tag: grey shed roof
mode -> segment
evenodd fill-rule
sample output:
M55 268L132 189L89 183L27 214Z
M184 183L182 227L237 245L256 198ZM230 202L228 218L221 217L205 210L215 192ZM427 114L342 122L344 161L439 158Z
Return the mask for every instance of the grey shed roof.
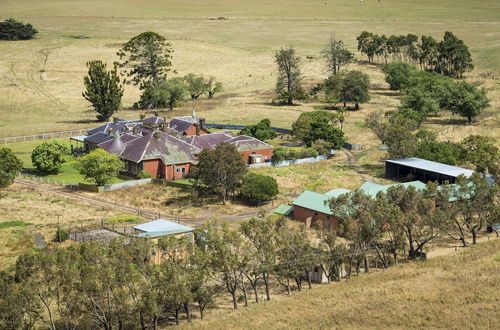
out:
M423 159L417 158L405 158L407 159L386 160L387 163L397 164L431 172L437 173L453 177L457 177L462 174L467 177L470 177L474 172L474 171L458 167L440 163Z
M135 226L134 225L134 229L142 232L135 236L142 237L155 237L192 232L193 228L186 226L170 221L162 219L159 219Z
M274 148L272 146L253 137L249 137L244 135L241 135L226 141L229 144L234 145L237 149L237 150L241 152L244 151L264 149Z
M220 133L205 134L197 136L190 136L185 138L186 142L198 148L203 149L207 148L212 150L216 146L233 138L229 135L223 132Z

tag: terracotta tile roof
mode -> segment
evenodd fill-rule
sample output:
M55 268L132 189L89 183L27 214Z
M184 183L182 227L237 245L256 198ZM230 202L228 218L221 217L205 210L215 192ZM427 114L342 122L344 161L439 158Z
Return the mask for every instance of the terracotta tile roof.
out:
M138 138L126 144L126 145L120 157L137 163L144 160L161 159L165 165L187 163L195 163L197 159L193 156L201 151L197 148L177 138L160 131Z

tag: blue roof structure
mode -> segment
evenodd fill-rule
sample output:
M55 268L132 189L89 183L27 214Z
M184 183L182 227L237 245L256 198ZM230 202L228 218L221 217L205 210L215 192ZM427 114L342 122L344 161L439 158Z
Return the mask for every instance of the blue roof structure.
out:
M186 226L170 221L163 219L159 219L152 221L132 227L136 230L141 232L136 234L137 237L146 237L153 238L162 236L179 234L192 232L194 229L190 227Z

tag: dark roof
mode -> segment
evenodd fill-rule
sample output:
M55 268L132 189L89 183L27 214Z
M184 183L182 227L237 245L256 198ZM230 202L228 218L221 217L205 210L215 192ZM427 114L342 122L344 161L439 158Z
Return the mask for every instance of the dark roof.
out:
M183 133L190 129L193 125L197 122L195 117L189 116L185 116L183 117L177 117L172 119L169 123L169 127L174 129L179 132Z
M105 133L101 132L98 132L84 139L84 141L90 143L98 145L106 141L112 140L113 138L113 137Z
M237 149L239 152L244 151L264 149L273 148L272 146L255 138L246 136L245 135L241 135L236 137L235 137L227 141L225 141L229 144L234 145Z
M164 119L160 117L154 116L150 116L152 117L148 117L141 120L144 124L155 125L159 125L164 123Z
M190 136L185 138L186 142L198 148L203 149L212 149L216 146L233 138L231 136L222 132L220 133L205 134L197 136Z
M138 138L126 144L125 148L121 154L122 158L135 162L139 162L144 160L161 159L165 165L187 163L195 163L196 161L194 154L199 153L199 149L177 138L160 131Z
M108 131L111 127L114 131L124 132L122 131L126 130L125 125L134 121L131 121L122 119L118 119L118 122L109 122L105 124L95 128L88 131L88 135L93 135L99 132L106 133L108 133Z
M126 133L126 134L119 135L118 133L115 133L113 139L109 140L98 145L98 147L99 147L107 151L107 152L119 155L122 153L125 147L126 143L127 143L136 139L140 137L139 136L135 136L131 134Z

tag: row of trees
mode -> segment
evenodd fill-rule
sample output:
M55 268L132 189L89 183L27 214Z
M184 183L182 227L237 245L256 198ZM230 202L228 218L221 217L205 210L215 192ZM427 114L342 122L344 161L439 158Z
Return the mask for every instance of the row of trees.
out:
M402 35L381 36L364 30L357 38L358 44L358 49L361 53L366 55L370 63L374 61L374 57L378 57L383 59L386 65L389 58L395 61L404 61L419 66L422 70L433 71L446 75L459 78L466 72L470 71L474 68L471 55L467 46L463 41L455 36L452 32L446 31L442 41L438 42L431 36L423 36L419 39L417 35L412 34Z
M161 238L155 248L149 240L138 239L116 240L108 244L89 243L58 249L52 253L29 253L19 257L14 270L0 272L0 324L8 329L46 327L50 329L95 328L159 328L171 316L178 324L181 313L185 313L187 321L191 321L193 307L197 307L201 318L206 308L215 305L218 296L224 292L231 296L234 310L238 308L240 302L247 306L252 298L258 303L263 291L266 300L270 300L276 284L290 296L293 289L302 290L305 283L311 289L312 273L321 269L328 282L338 280L343 276L349 277L353 271L370 271L370 258L376 258L378 264L387 267L400 261L402 257L413 259L424 257L430 242L439 237L450 237L467 245L470 235L474 245L477 241L477 233L487 224L498 220L498 187L489 185L479 174L474 174L470 181L460 176L457 185L438 187L431 183L424 192L411 187L395 186L373 198L360 191L339 196L328 201L332 212L341 220L337 231L331 231L320 220L315 223L312 231L307 229L301 224L288 222L282 217L254 218L234 226L227 223L210 222L195 230L195 244L186 237L178 238L173 236ZM151 250L161 251L162 263L158 266L152 265Z
M403 94L401 100L400 111L402 115L416 120L420 124L428 115L435 114L441 110L448 110L454 114L458 114L466 118L469 123L490 105L485 88L478 88L472 84L464 81L455 81L439 74L419 71L414 67L406 63L400 62L395 62L381 66L382 70L385 74L385 78L392 90L400 90Z
M99 60L94 60L87 63L88 73L84 80L85 90L82 96L90 102L98 114L98 120L106 121L119 109L124 90L122 83L138 86L142 93L139 101L133 107L146 109L157 108L167 108L171 110L190 97L194 100L205 94L212 99L216 93L220 93L223 89L222 83L217 81L215 77L206 78L202 76L191 73L183 77L168 78L171 73L177 73L172 68L172 55L174 51L171 43L167 41L165 37L153 32L148 31L137 35L123 45L117 54L120 60L115 62L112 70L107 70L106 64ZM120 77L124 77L123 82Z

